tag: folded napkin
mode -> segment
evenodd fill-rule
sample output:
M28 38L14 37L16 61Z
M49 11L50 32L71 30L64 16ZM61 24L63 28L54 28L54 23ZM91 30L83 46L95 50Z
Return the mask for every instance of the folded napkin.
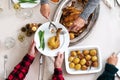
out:
M43 69L43 80L52 80L52 76L54 72L54 59L55 58L51 57L44 56L43 59L44 63L43 61L44 64L43 65L44 68Z

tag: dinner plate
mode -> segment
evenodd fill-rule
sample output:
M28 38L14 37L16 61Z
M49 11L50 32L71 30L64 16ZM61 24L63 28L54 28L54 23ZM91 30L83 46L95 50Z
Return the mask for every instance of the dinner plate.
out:
M38 50L38 51L47 56L56 56L58 52L63 52L68 48L70 39L69 38L69 34L66 28L61 24L57 22L51 22L55 25L56 25L57 28L62 28L63 31L65 31L65 34L60 34L59 38L60 40L60 46L56 49L51 50L48 46L47 42L48 44L48 39L51 37L56 35L56 33L52 33L50 32L48 27L49 27L50 22L48 22L43 24L37 29L37 30L34 37L34 41L36 42L36 47ZM40 30L44 31L44 35L45 45L45 49L43 50L38 47L40 46L39 35L38 34Z
M65 64L67 73L72 74L88 74L93 73L100 72L102 68L102 64L101 53L98 46L94 45L92 46L79 46L69 47L68 50L65 51ZM89 66L87 70L78 70L72 69L69 67L69 63L71 62L68 61L69 55L70 57L70 52L73 51L81 50L80 51L86 50L90 50L93 49L97 50L98 64L99 64L98 67L94 68L96 67L92 67L90 68Z
M21 8L32 8L38 5L39 3L40 5L40 0L37 0L36 3L20 3ZM20 1L18 0L12 0L14 4L15 3L18 3Z

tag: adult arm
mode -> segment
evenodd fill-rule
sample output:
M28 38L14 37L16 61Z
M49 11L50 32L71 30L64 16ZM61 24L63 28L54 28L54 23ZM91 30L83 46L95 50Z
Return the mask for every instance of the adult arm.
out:
M34 57L29 55L28 53L17 66L16 64L16 66L13 71L12 71L8 77L8 79L6 80L23 80L28 72L29 68L32 63L34 59Z
M114 80L114 79L115 75L114 77L115 74L118 70L114 65L106 63L105 69L103 73L96 79L99 80Z
M87 20L91 13L93 13L93 12L98 5L100 1L101 0L88 0L88 2L85 7L84 11L80 14L80 17L85 20Z

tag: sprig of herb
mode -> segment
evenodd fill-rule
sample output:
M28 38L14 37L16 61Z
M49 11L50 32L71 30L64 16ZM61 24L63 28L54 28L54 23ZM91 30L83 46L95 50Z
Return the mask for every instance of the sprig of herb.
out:
M39 35L40 47L38 48L42 48L43 51L45 47L44 35L44 31L42 31L40 30L38 34Z

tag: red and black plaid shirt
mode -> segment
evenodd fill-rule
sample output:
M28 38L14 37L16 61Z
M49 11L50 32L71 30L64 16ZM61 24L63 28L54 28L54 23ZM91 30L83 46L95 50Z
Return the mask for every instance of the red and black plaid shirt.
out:
M23 80L28 72L29 68L32 63L34 59L35 58L27 54L23 59L14 69L10 74L11 75L9 75L7 80ZM54 71L54 73L52 79L53 80L64 80L62 73L62 69L60 68L56 68Z

